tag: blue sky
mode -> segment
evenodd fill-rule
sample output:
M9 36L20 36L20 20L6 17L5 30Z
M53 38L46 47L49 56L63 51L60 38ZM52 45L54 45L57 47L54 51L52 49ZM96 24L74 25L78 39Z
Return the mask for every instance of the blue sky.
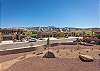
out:
M89 27L100 27L100 22L99 18L100 14L99 15L100 11L100 4L99 0L0 0L0 11L1 9L0 14L1 12L0 17L0 27L24 27L41 26L48 26L65 27L80 27L84 28Z

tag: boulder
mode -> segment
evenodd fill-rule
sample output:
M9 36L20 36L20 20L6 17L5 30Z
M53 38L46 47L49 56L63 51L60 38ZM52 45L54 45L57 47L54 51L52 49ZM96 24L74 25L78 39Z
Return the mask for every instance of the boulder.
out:
M53 52L48 51L48 53L47 51L43 57L44 58L56 58Z
M80 54L79 56L80 60L86 62L90 62L94 61L94 58L88 55L86 55Z

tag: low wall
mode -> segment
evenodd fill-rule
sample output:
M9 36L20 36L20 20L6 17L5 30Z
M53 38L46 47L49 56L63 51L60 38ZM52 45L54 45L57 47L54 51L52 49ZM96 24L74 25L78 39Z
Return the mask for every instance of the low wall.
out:
M19 53L32 51L36 50L36 47L29 47L31 48L26 48L18 49L10 50L0 51L0 55L4 55L11 54L15 54Z
M55 43L49 45L52 47L62 45L76 45L78 43L74 42L69 42L65 43Z
M33 51L37 50L38 47L28 47L30 48L26 48L16 49L10 50L0 51L0 55L2 55L15 54L20 53ZM75 41L74 43L69 43L71 42L67 43L56 43L50 44L50 48L51 47L62 45L76 45ZM39 46L39 47L43 47L44 49L48 46L46 45L41 45L43 46Z

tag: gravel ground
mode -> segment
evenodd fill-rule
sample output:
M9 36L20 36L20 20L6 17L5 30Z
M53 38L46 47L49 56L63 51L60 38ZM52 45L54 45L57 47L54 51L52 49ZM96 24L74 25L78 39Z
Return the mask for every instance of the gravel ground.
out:
M99 60L95 60L94 62L81 62L80 60L76 59L66 59L52 58L51 59L49 58L50 59L46 58L42 59L44 58L32 57L33 58L29 58L22 61L18 62L9 68L9 69L3 71L100 71L100 64Z
M0 67L3 69L0 69L0 71L100 71L100 59L97 59L92 62L83 62L79 60L81 59L75 58L58 58L60 57L56 58L48 58L50 59L46 58L42 58L39 56L32 56L34 55L33 52L26 52L24 53L12 54L8 55L0 56ZM63 54L64 53L64 49L66 50L66 49L70 50L72 48L76 47L76 45L62 45L60 46L50 47L50 50L54 49L54 50L58 49L62 49L60 50L63 51L63 53L60 54ZM100 46L81 46L84 50L86 47L86 50L91 48L94 47L96 49L100 49ZM94 54L92 55L96 55L98 54ZM27 55L26 56L26 57L23 56ZM95 50L94 52L96 53Z
M64 49L62 48L69 49L75 48L79 45L58 45L60 46L49 47L52 49L52 48L55 49ZM79 46L80 48L85 49L92 49L90 48L99 49L100 51L100 45L88 46L80 45Z

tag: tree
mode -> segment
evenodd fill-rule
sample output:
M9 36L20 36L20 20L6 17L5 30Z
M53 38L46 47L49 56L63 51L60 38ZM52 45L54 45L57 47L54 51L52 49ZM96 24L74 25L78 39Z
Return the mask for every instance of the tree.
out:
M84 31L82 32L83 38L85 36L85 32Z
M100 39L100 35L99 33L96 37L99 39Z
M61 31L58 35L58 37L64 37L64 33L62 32Z
M25 35L28 37L34 37L34 39L37 35L37 33L30 31L26 32L25 31Z
M84 36L91 36L89 37L94 36L96 35L95 32L91 31L86 31L88 32L83 32Z

